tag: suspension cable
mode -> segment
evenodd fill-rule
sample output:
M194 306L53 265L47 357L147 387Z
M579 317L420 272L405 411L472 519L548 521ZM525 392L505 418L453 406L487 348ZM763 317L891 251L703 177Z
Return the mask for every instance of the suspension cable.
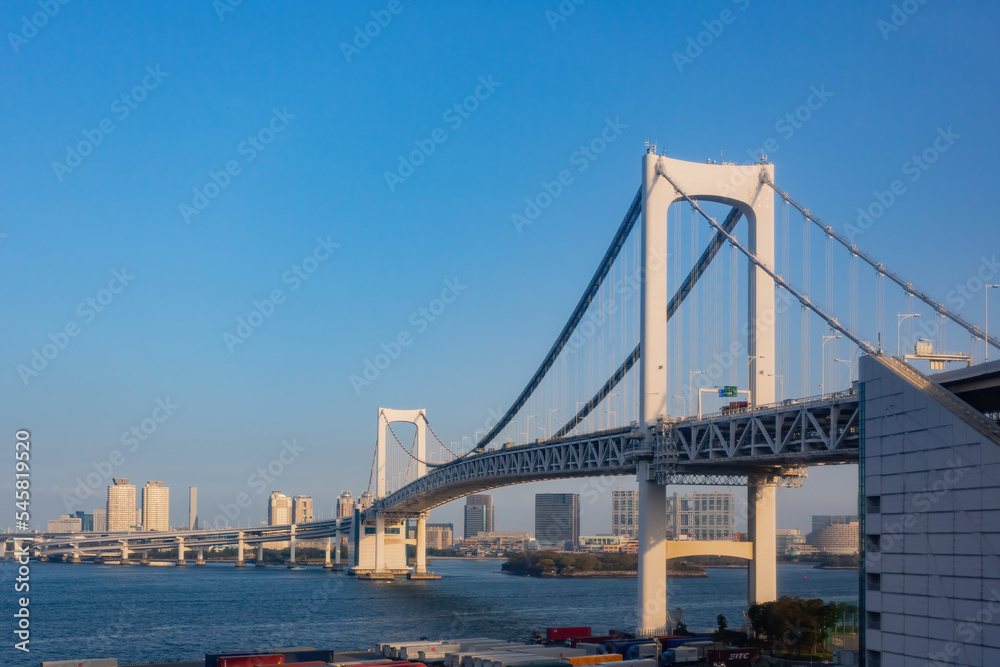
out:
M807 308L815 313L830 326L840 332L870 355L875 356L879 354L869 343L863 340L836 319L826 314L824 310L814 305L808 296L802 294L776 273L753 253L746 249L737 239L727 232L724 232L729 241L742 252L754 266L761 269L779 285L794 296ZM677 183L663 169L662 164L658 162L656 169L657 174L663 176L687 202L718 231L722 232L723 228L683 191Z
M987 337L984 332L923 292L918 291L911 283L906 281L896 273L885 268L882 263L878 262L872 257L844 238L808 211L770 180L766 173L762 173L761 180L770 187L786 201L800 211L803 215L821 228L828 234L866 262L879 273L888 277L906 292L915 296L938 313L947 317L965 329L976 338L985 340L996 348L1000 350L1000 341L992 337Z
M562 331L541 364L513 404L501 418L474 448L478 450L487 447L507 425L526 403L554 363L556 358L568 342L571 334L581 321L587 309L595 297L600 286L629 235L632 228L638 219L641 208L641 188L637 192L613 240L588 286Z

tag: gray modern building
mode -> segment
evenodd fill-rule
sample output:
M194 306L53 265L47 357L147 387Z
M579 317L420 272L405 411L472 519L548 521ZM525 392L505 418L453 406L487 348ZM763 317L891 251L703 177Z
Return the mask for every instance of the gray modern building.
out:
M495 517L491 494L478 494L466 497L466 505L464 509L464 540L473 538L480 532L491 532L495 530Z
M545 493L535 495L535 538L540 546L563 548L575 549L578 542L580 521L580 494L553 494Z

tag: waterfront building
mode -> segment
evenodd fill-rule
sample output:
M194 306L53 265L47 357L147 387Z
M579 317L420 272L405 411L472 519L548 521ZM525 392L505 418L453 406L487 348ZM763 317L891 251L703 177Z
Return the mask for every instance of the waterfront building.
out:
M859 522L855 520L848 522L838 522L827 525L819 530L811 532L806 538L806 543L814 547L821 553L835 555L851 555L859 553Z
M734 529L735 499L732 490L723 492L695 492L689 496L679 496L676 492L667 498L667 520L668 532L673 539L716 540L732 541L735 536Z
M92 532L94 529L94 514L88 514L81 510L77 510L73 515L81 520L81 532Z
M169 531L169 487L165 487L163 481L148 481L142 492L142 522L143 530L150 531Z
M350 491L343 491L338 498L336 512L336 518L349 517L354 515L355 502L354 499Z
M859 521L858 515L812 515L812 532L819 532L828 527L833 525L855 523Z
M800 545L805 544L805 536L800 533L799 529L776 529L776 554L785 554L789 552L791 548Z
M197 503L198 489L195 485L194 486L189 487L189 517L188 526L189 530L193 530L198 529Z
M464 539L474 538L478 532L492 532L495 528L495 518L491 494L478 494L466 497L466 505L464 509Z
M619 488L612 491L612 535L633 538L637 538L639 514L638 505L638 490L624 490Z
M292 501L291 497L278 491L272 491L269 497L268 504L268 525L287 525L292 523Z
M426 547L436 549L447 549L452 547L453 541L453 524L449 523L426 523Z
M107 512L106 508L93 509L93 530L96 532L107 532Z
M299 495L294 497L292 505L292 523L298 524L310 522L314 520L313 507L313 500L310 496Z
M52 520L48 520L48 525L47 530L51 533L65 533L80 532L82 522L79 517L67 515L63 514L58 519Z
M108 487L106 511L107 532L123 532L133 529L136 525L136 491L135 486L129 483L129 478L113 478L113 484Z
M619 535L599 535L597 536L580 536L577 543L579 551L593 553L620 553L622 549L622 545L623 539L629 539Z
M579 535L580 515L579 494L558 494L544 493L535 495L535 537L540 545L561 548L574 549L578 542Z

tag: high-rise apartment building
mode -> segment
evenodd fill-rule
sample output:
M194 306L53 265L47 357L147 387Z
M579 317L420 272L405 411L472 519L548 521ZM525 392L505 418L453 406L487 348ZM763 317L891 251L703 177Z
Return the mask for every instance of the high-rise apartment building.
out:
M859 515L812 515L812 532L817 533L828 527L835 525L859 522Z
M113 478L113 484L108 487L106 510L107 532L123 532L133 529L136 524L136 491L135 486L129 483L129 478Z
M338 498L337 504L336 515L337 518L353 516L355 507L355 501L350 491L343 491Z
M189 514L188 529L193 530L198 529L197 501L198 493L198 488L192 485L189 489Z
M561 548L565 548L574 549L578 542L579 536L580 514L579 494L535 494L535 539L540 545Z
M452 547L453 543L453 524L449 523L426 523L426 547L436 549L447 549Z
M310 522L314 520L313 507L313 499L308 496L300 495L294 497L292 507L293 523L300 524Z
M495 520L492 502L492 496L488 494L468 495L464 513L464 539L474 538L478 532L491 532L495 530Z
M619 488L612 491L612 535L633 538L637 538L638 534L639 513L638 508L638 490L623 490Z
M678 496L677 492L667 498L667 525L673 539L716 540L730 541L734 539L735 498L732 491L723 492L696 492L689 496Z
M366 490L358 498L356 502L356 508L362 512L369 508L373 503L374 500L371 492Z
M143 530L150 531L169 531L169 487L165 487L163 481L148 481L142 492L142 522Z
M278 491L274 491L269 495L268 508L268 525L287 525L292 523L292 498Z
M106 508L93 509L93 530L96 532L107 532L107 512Z

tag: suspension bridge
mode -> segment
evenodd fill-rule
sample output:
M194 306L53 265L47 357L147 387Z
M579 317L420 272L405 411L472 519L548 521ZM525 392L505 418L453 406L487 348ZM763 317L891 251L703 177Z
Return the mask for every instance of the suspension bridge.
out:
M635 476L639 489L639 567L636 631L644 635L668 629L666 561L666 486L682 484L746 486L749 542L748 604L776 599L775 488L801 485L809 466L863 463L867 424L887 411L867 386L903 386L954 417L986 441L1000 445L1000 432L987 401L974 407L961 398L960 384L984 391L973 366L1000 342L914 285L837 232L776 184L773 164L697 163L668 158L650 146L641 161L641 183L590 281L540 364L507 410L484 434L468 444L443 441L429 424L426 411L379 408L371 478L375 504L351 517L300 525L163 535L47 536L31 545L39 553L73 555L155 548L170 541L180 549L238 543L242 564L244 546L276 541L327 539L327 565L332 541L349 535L351 572L365 578L426 577L425 524L429 510L473 493L526 482L600 476ZM947 363L972 367L948 389L924 373L944 369ZM412 424L414 441L405 446L392 424ZM416 568L407 568L405 544L417 546ZM408 521L416 520L416 539L407 540ZM949 334L959 342L957 351L946 349ZM884 350L882 340L895 341L894 349Z

